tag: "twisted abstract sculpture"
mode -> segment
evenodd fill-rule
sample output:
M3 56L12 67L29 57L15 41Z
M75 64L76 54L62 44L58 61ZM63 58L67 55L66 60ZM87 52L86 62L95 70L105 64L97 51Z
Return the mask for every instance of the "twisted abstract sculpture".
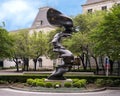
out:
M63 59L62 60L63 62L59 65L57 66L55 71L47 78L50 80L65 80L65 77L62 75L66 72L69 71L70 67L71 68L74 61L74 57L72 53L60 44L61 39L64 37L66 37L71 36L73 24L72 20L68 17L64 15L60 12L52 8L49 8L47 12L47 17L48 21L51 25L58 26L58 27L63 26L65 30L62 32L57 33L54 37L52 41L53 47L54 47L53 51L59 53L59 57Z

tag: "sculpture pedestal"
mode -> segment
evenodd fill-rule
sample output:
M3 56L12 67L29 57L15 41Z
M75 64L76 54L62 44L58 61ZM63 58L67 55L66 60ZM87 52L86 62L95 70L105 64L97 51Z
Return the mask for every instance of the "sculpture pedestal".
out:
M53 80L45 79L45 82L60 82L62 87L64 87L64 83L67 82L71 82L72 84L72 79L60 80Z

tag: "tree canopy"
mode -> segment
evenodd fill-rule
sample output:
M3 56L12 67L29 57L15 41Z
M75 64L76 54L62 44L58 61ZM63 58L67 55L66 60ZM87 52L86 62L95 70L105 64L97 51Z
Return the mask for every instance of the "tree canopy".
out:
M13 44L12 43L12 39L9 35L6 29L2 28L1 26L0 28L0 58L3 58L10 57L12 53L12 49L11 48Z
M19 32L13 33L10 34L14 40L13 44L14 44L12 48L13 48L13 53L14 51L13 57L17 58L15 57L20 58L25 58L23 57L29 58L30 50L29 37L29 31L27 30L20 30Z
M113 7L110 11L106 12L108 13L104 16L104 19L98 27L97 26L95 31L94 29L94 33L93 36L92 36L95 43L95 44L94 48L96 53L99 54L103 54L109 56L115 60L116 60L120 59L120 6L116 5L114 6Z
M47 54L48 46L48 41L47 34L46 34L41 31L39 32L34 32L34 33L30 35L30 50L31 54L30 57L33 58L38 58L39 57Z

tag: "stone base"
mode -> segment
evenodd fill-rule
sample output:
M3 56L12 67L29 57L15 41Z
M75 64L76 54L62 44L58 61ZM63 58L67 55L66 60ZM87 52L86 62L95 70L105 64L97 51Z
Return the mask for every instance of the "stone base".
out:
M72 84L72 79L60 80L53 80L45 79L45 82L60 82L62 87L64 87L64 83L67 82L71 82Z

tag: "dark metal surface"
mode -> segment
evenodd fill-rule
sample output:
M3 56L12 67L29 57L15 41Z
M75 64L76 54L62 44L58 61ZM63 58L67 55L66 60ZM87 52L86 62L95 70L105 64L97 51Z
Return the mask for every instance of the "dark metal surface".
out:
M53 80L65 80L64 76L62 75L66 72L69 71L72 66L72 65L74 61L74 57L71 51L68 50L63 47L60 42L61 42L61 38L62 40L64 36L65 38L71 36L73 24L72 19L71 19L68 17L64 15L60 12L55 9L51 8L50 8L47 13L47 18L50 24L56 26L62 26L66 29L62 32L60 32L55 35L52 41L53 47L54 47L53 51L59 53L59 57L62 58L62 63L56 67L56 69L48 78L48 79Z

